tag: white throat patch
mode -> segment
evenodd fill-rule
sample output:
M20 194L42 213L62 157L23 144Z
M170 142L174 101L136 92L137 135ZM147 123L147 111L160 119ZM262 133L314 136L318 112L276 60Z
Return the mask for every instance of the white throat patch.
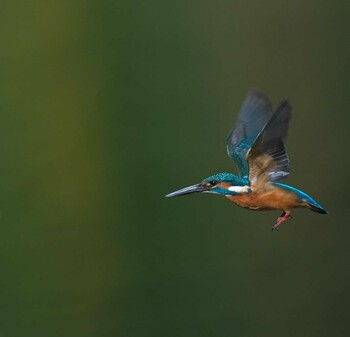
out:
M244 193L249 191L250 187L246 185L247 186L232 186L228 187L228 190L233 192L240 193Z

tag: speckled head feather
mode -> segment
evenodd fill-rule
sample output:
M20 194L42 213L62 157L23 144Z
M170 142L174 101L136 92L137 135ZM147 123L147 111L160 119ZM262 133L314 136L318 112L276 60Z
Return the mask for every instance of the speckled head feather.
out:
M249 185L249 183L248 179L237 176L231 173L217 173L203 180L203 182L208 182L215 181L219 183L220 182L227 182L231 184L233 186L242 186Z
M241 193L242 190L246 191L249 190L250 184L248 178L240 177L230 173L218 173L207 178L203 180L202 185L211 184L210 190L204 191L207 193L211 193L218 194L226 196L233 196Z

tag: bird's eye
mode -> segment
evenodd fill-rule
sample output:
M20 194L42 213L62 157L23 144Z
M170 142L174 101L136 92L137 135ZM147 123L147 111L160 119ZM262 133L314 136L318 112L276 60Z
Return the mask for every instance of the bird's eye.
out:
M211 181L206 181L201 185L208 188L216 186L218 183L217 181L213 180Z

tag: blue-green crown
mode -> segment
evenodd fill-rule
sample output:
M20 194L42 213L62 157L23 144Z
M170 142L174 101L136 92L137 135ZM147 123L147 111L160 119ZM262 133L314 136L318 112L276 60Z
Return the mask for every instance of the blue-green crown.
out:
M231 183L232 186L242 186L249 185L249 181L247 179L243 178L240 177L230 173L220 173L213 175L205 179L204 180L204 181L209 182L213 181L222 182L227 182Z

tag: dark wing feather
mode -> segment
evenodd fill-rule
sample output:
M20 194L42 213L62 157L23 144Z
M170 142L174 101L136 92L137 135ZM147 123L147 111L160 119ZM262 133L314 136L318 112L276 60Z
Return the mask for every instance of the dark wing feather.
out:
M247 95L242 105L238 119L235 126L230 133L227 140L227 150L229 157L233 159L238 168L241 177L248 177L249 173L249 166L247 160L247 154L260 133L271 118L272 114L272 110L270 102L264 94L257 90L250 90Z
M291 108L288 102L284 100L273 116L255 141L248 155L248 161L250 169L249 176L249 180L254 184L263 181L276 181L284 178L289 175L290 167L290 163L287 152L284 145L284 141L287 139L288 128L291 116Z

